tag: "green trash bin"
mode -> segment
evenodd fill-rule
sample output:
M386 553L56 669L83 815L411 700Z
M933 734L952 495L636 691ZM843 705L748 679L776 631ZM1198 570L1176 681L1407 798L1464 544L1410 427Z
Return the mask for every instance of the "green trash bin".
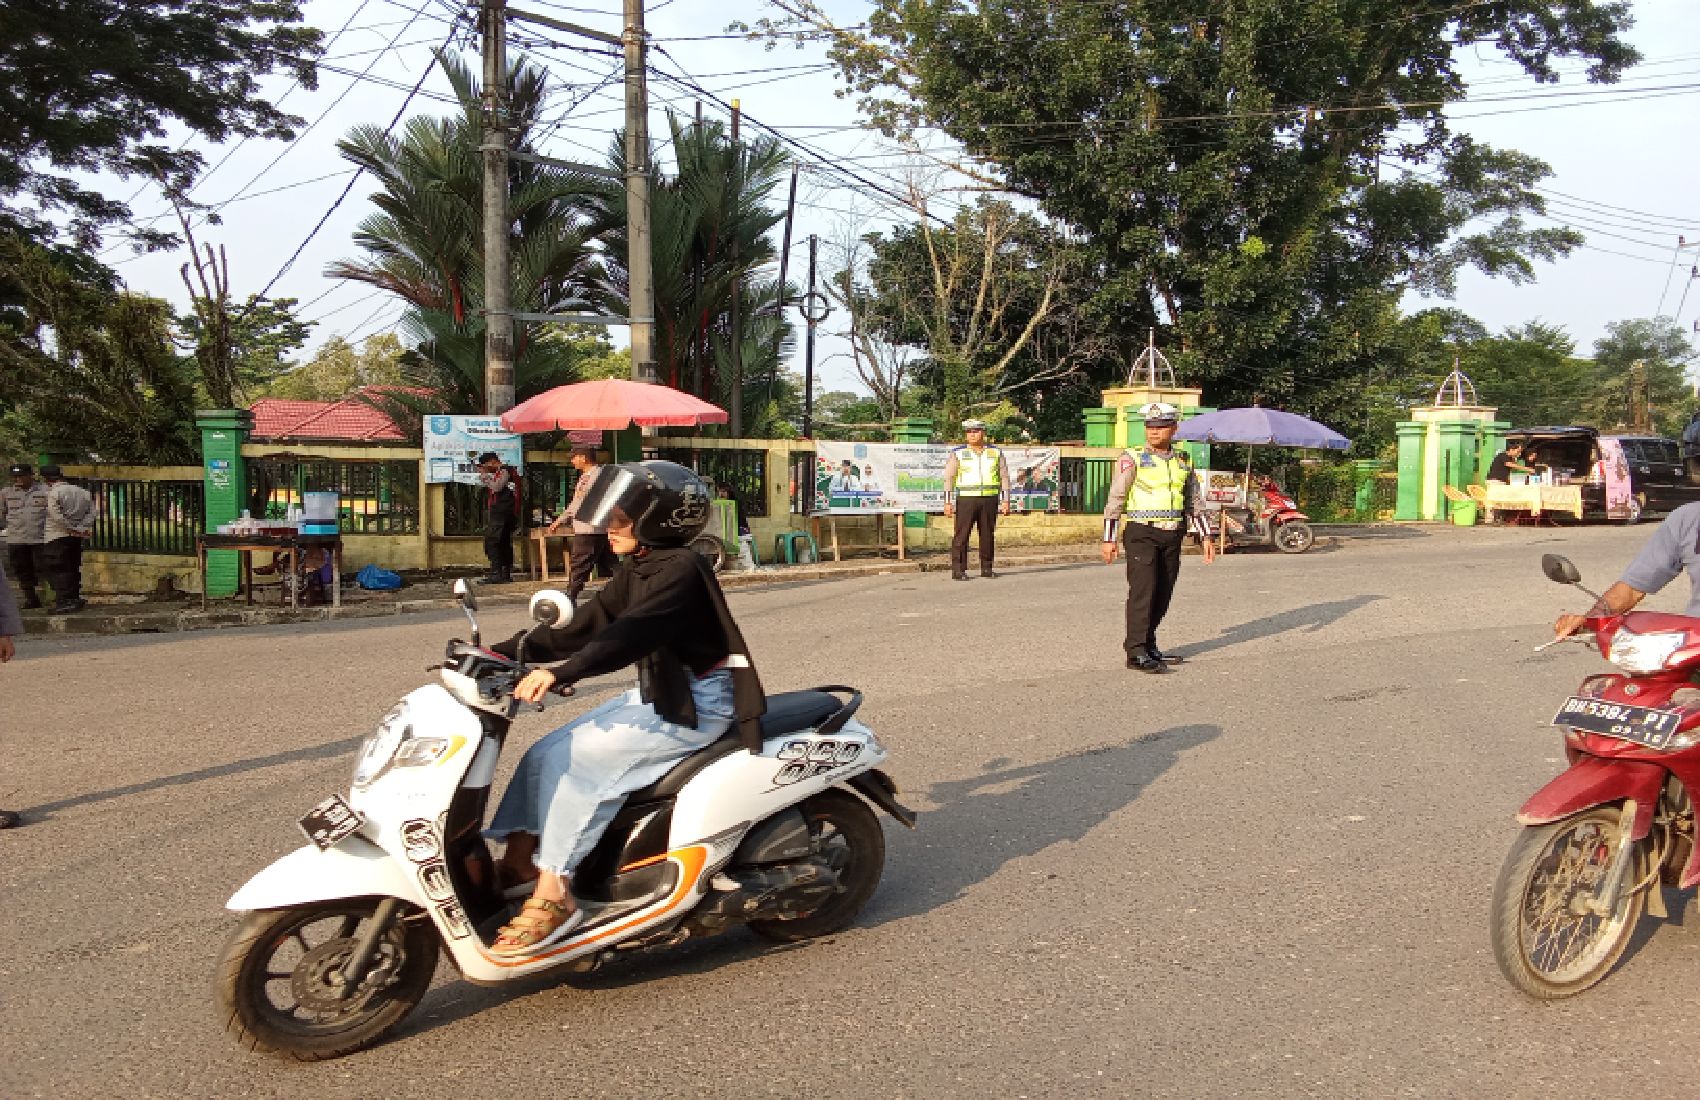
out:
M1450 512L1452 523L1457 526L1472 526L1477 523L1478 515L1478 503L1472 500L1470 501L1451 501Z

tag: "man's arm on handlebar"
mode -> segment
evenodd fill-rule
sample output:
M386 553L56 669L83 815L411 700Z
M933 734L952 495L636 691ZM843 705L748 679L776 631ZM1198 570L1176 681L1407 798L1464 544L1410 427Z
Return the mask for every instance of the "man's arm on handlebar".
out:
M1645 598L1646 593L1631 587L1620 580L1608 588L1586 614L1571 614L1561 615L1555 624L1555 637L1561 638L1569 636L1582 628L1589 617L1606 617L1624 614L1636 607Z

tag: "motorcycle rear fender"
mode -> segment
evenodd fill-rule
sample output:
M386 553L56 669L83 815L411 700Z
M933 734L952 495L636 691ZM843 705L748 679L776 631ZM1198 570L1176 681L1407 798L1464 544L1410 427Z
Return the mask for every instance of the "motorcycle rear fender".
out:
M315 902L367 896L392 896L426 908L427 904L420 890L384 849L356 834L323 852L310 844L285 855L253 877L227 901L226 908L237 911L285 908Z
M1609 760L1583 755L1528 800L1516 816L1520 823L1529 826L1549 824L1590 808L1633 798L1637 806L1632 839L1640 840L1649 834L1666 773L1662 766L1644 761Z

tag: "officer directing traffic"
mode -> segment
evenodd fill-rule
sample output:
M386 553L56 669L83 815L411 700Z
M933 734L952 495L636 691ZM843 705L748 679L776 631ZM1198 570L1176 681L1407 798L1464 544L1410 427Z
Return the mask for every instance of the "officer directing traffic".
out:
M985 422L976 419L962 421L966 443L951 450L944 469L945 515L955 517L951 554L952 580L969 581L967 570L968 541L975 527L979 527L978 546L981 577L994 579L995 529L997 517L1008 513L1011 481L1007 460L1000 449L987 443Z
M1194 470L1188 457L1172 447L1179 411L1171 404L1155 402L1140 407L1147 439L1144 446L1123 453L1108 494L1101 556L1106 564L1114 563L1117 553L1117 525L1125 514L1122 537L1127 558L1128 590L1125 645L1127 667L1149 673L1164 673L1177 658L1160 651L1155 634L1167 611L1178 575L1185 530L1189 521L1202 540L1205 563L1213 562L1216 553L1208 534Z

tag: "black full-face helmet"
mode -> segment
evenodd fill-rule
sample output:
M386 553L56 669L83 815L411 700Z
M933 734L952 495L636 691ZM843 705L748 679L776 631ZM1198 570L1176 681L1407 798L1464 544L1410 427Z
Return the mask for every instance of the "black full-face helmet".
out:
M632 520L634 537L643 545L653 547L684 547L707 526L712 498L705 482L692 470L672 462L653 460L634 463L622 463L604 467L575 511L576 520L607 527L616 509Z

